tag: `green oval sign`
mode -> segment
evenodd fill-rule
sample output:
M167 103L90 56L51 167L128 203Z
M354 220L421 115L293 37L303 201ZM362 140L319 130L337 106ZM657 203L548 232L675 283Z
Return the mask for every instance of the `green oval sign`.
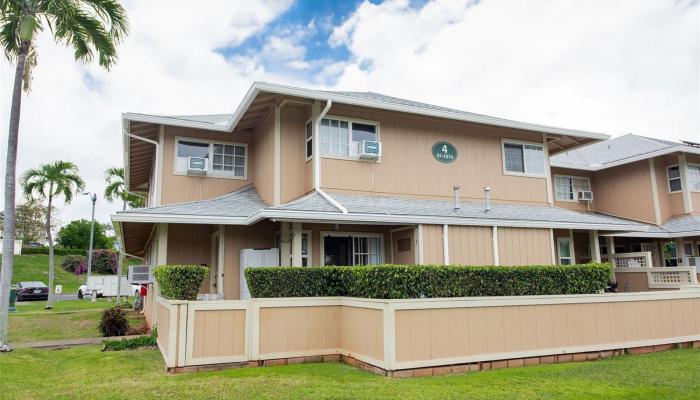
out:
M458 155L456 148L451 144L447 142L436 142L432 147L432 154L434 158L438 161L442 163L450 163L456 160Z

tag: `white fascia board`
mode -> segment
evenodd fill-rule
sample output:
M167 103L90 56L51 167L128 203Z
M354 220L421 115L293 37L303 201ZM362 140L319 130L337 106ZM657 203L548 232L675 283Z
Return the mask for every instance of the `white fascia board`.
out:
M210 216L189 215L169 214L128 213L122 214L115 214L111 216L111 221L116 222L157 223L170 223L193 224L214 224L237 225L246 225L247 221L246 217L232 217Z
M601 236L628 237L655 238L678 238L687 237L700 236L700 230L696 231L678 232L657 233L649 232L623 232L612 234L601 234Z
M588 171L594 172L639 161L679 152L683 152L687 153L700 155L700 148L696 149L688 146L679 145L667 148L627 158L602 165L591 166L587 165L586 166L566 164L565 163L559 164L550 160L550 167L563 168Z
M408 105L398 104L371 99L366 99L318 90L301 88L255 81L237 108L232 118L226 126L168 117L136 113L123 113L121 118L126 120L178 126L225 132L232 132L237 124L260 92L265 92L325 101L330 100L335 103L354 105L407 113L483 124L553 134L600 140L610 139L610 135L600 133L554 127L517 121L471 113L467 113L433 109Z
M130 148L129 137L124 132L129 132L130 126L128 120L122 118L122 130L121 135L122 137L123 155L124 175L125 187L127 191L131 191L129 179L129 172L130 166L129 162L130 152Z
M368 214L348 213L350 214L304 211L276 210L264 209L255 213L248 218L248 224L251 225L263 219L290 220L315 221L334 221L346 223L423 224L478 226L520 227L537 228L584 229L607 231L645 231L650 229L646 226L636 227L624 224L600 224L542 221L533 221L479 218L463 218L432 216L402 215Z

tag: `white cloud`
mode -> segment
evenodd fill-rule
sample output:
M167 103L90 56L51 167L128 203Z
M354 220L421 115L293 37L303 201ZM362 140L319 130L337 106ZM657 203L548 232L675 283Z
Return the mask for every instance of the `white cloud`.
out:
M471 111L541 123L618 134L630 132L657 137L700 140L700 45L698 38L700 16L697 2L679 1L652 2L626 1L513 1L493 0L480 2L437 0L418 10L411 8L408 1L392 1L377 5L366 2L332 33L330 44L348 46L353 60L340 75L336 87L351 90L371 90Z

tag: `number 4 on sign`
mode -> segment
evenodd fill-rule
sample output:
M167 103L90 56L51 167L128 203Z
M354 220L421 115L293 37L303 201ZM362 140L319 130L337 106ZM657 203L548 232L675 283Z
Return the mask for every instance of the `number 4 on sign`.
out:
M448 153L447 145L443 145L442 148L442 150L441 151L446 154Z

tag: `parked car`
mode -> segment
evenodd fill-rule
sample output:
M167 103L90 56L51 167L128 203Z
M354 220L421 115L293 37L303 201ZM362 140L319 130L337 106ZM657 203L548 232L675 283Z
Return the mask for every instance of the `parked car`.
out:
M86 296L90 296L90 292L87 290L87 286L88 285L84 284L79 287L77 294L78 298L81 299ZM135 285L131 284L132 289L130 295L132 295L137 296L140 291L140 285ZM103 297L103 289L102 287L98 287L96 291L99 298Z
M45 300L48 298L49 288L42 282L34 281L18 282L16 288L16 301L35 300Z

